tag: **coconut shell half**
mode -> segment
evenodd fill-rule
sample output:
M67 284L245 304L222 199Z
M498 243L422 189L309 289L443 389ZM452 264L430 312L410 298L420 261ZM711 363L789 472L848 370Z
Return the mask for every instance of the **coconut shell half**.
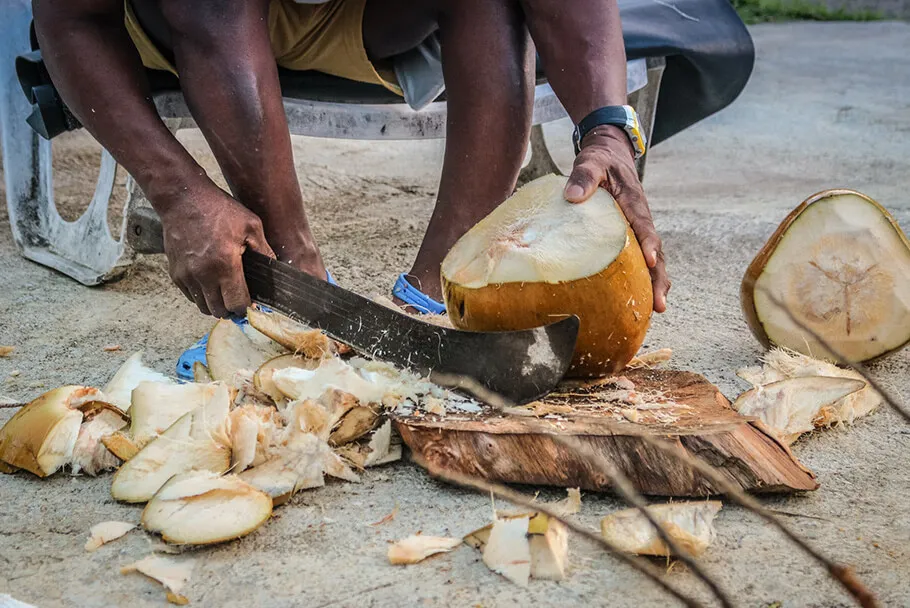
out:
M816 357L837 360L841 359L792 321L774 302L766 290L786 306L799 322L818 334L840 355L854 361L868 361L898 350L910 342L910 243L892 215L876 201L856 191L841 189L820 192L810 197L787 216L748 267L741 284L741 302L745 317L753 334L767 349L775 345Z
M623 369L643 344L652 312L653 295L649 269L633 231L613 197L601 188L584 204L571 204L563 196L567 178L549 174L525 185L470 230L451 249L442 264L442 280L448 315L456 327L473 331L521 330L550 324L572 314L580 318L580 328L573 360L567 375L577 377L605 376Z

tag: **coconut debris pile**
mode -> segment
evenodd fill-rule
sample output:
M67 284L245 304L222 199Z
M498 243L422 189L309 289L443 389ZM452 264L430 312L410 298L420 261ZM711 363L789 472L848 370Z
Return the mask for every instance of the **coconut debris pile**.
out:
M301 490L323 486L327 476L356 483L364 469L401 459L402 447L387 415L393 408L477 408L477 403L454 394L414 374L353 355L345 346L280 314L249 309L250 324L242 328L229 320L220 320L209 334L206 350L208 366L196 365L194 382L179 383L143 365L140 352L130 357L103 388L69 385L49 391L22 408L0 430L0 463L5 473L24 470L44 478L63 471L94 476L117 469L111 480L111 496L122 502L144 504L141 527L176 545L203 545L235 539L252 532L268 520L273 509ZM105 522L94 529L86 549L92 550L130 531L129 522Z

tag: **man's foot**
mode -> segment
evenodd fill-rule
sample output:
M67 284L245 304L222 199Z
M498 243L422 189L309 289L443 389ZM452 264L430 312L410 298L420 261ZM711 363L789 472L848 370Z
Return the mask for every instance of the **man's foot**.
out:
M446 313L446 309L444 304L424 293L412 284L412 277L406 273L402 273L397 279L392 291L393 295L393 300L396 304L405 308L406 312L421 314L431 314L440 315Z

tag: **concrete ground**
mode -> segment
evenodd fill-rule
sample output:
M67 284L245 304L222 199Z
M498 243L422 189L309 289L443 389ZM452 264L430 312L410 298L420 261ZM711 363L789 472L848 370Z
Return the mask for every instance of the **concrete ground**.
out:
M805 197L824 188L846 186L865 192L889 208L905 228L910 226L910 52L910 25L902 23L806 23L754 27L758 56L754 77L742 97L726 110L652 150L645 186L665 243L673 285L669 312L654 319L646 345L674 349L673 367L701 372L733 398L744 388L734 370L756 362L762 352L743 321L737 296L743 269L785 215ZM664 606L668 600L652 584L576 537L571 538L571 578L561 584L533 580L524 590L491 573L468 546L411 567L391 567L384 559L388 541L414 533L459 535L489 521L490 498L438 484L410 463L399 463L370 472L362 485L336 483L300 494L262 529L239 541L187 553L197 562L186 594L196 606L470 606L557 605ZM178 353L211 326L170 284L160 259L144 259L125 280L101 288L88 289L16 255L0 203L0 343L17 347L12 357L0 358L0 396L21 402L64 383L102 384L129 353L142 349L151 365L170 372ZM884 409L850 428L806 436L793 447L797 457L817 474L821 488L805 495L765 499L767 506L793 514L785 520L831 558L854 565L860 578L889 606L910 605L906 572L910 569L910 434L897 416ZM408 268L430 212L442 153L442 142L376 143L299 139L295 141L298 171L331 270L344 285L369 293L387 292L396 273ZM0 477L0 592L42 607L128 605L136 608L165 604L161 588L138 575L119 575L118 568L150 553L156 540L137 531L89 555L82 549L90 526L108 519L138 521L140 508L115 503L109 496L110 478L56 477L45 480L20 475ZM739 606L847 606L851 603L823 570L754 516L728 504L717 517L717 540L701 561ZM77 195L91 192L93 148L79 135L64 141L59 194L72 214ZM875 373L908 401L909 350L875 365ZM607 495L586 494L577 520L593 528L621 503ZM666 578L707 602L708 596L691 575L674 566ZM567 124L549 127L564 160L569 152ZM211 166L198 134L186 133L183 139ZM399 514L389 523L370 527L397 506ZM102 351L108 344L121 344L121 352ZM0 424L14 412L0 408ZM545 498L559 498L561 492L543 491Z

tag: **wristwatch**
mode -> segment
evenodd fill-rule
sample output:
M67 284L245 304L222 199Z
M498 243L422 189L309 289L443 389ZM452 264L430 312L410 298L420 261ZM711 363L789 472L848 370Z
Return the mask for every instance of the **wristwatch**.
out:
M576 155L580 152L580 144L585 135L598 126L605 125L613 125L622 128L628 136L632 144L636 160L646 153L647 141L641 126L637 112L629 104L621 106L606 106L593 111L581 120L574 129L572 137Z

